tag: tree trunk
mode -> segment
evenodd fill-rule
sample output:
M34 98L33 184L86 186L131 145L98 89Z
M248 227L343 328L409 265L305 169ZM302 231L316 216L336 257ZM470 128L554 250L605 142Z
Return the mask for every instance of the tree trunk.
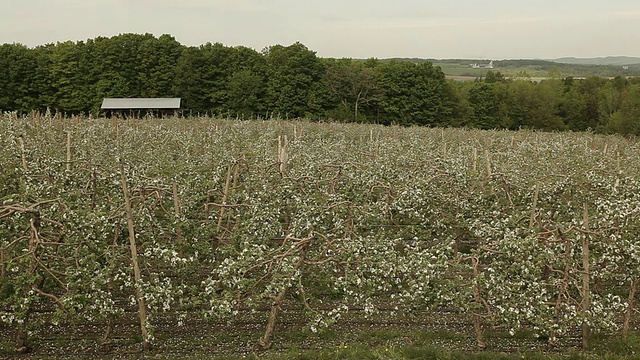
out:
M260 338L259 343L261 347L265 350L270 348L271 344L271 340L274 332L277 321L277 317L281 307L283 301L290 286L285 286L275 298L270 310L267 325L264 336ZM304 263L305 248L300 251L300 258L297 262L294 267L297 272Z
M624 320L622 328L622 335L623 339L627 340L631 320L634 309L635 294L637 290L637 282L636 278L632 277L630 281L630 286L628 298L628 303L627 308L625 312Z
M180 207L180 203L178 195L178 191L176 182L174 181L172 184L173 199L174 211L174 215L177 221L180 217L181 210ZM183 249L184 243L181 229L179 225L176 228L177 243L179 249L178 253L181 258L183 254Z
M28 271L31 275L35 275L37 267L36 256L36 252L39 242L40 220L40 216L38 212L32 212L30 222L31 233L29 239L28 250L31 255L31 258ZM26 313L21 323L19 323L16 329L16 342L15 353L26 353L30 350L27 343L28 338L27 325L29 320L30 310L30 304L26 310ZM31 285L27 284L22 289L25 297L28 297L32 287Z
M134 273L135 287L135 294L138 304L139 316L143 348L146 352L150 350L150 344L148 340L146 307L140 283L141 281L141 274L138 262L136 241L133 222L133 218L126 179L123 164L120 165L122 186L125 202L125 206L127 217L131 256Z
M108 351L111 343L111 334L113 330L113 318L109 318L107 322L107 325L100 344L105 352Z
M265 334L260 338L259 343L261 347L265 350L269 349L271 346L271 341L275 328L277 321L277 317L281 306L288 289L286 286L276 297L271 307L265 332Z
M473 318L474 327L474 331L476 336L476 345L478 349L485 349L486 345L483 338L482 317L478 309L474 309ZM482 301L480 292L480 288L477 283L474 287L474 300L478 306L482 306ZM479 268L479 259L475 258L472 259L473 263L473 274L474 280L477 280L479 273L478 266Z
M14 352L19 354L23 354L29 352L29 348L27 344L27 340L28 336L27 333L27 329L28 315L23 321L23 322L17 325L16 330L16 346Z
M583 264L582 283L583 281L582 292L582 310L586 315L590 309L590 273L589 252L589 237L585 234L582 241ZM590 327L587 320L582 323L582 350L589 350ZM583 222L585 230L589 230L588 206L585 202L584 207Z

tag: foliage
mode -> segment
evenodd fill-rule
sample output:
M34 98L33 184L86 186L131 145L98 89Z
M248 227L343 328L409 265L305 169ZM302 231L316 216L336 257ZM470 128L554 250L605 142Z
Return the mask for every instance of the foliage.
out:
M324 60L325 68L325 79L326 85L332 94L336 97L340 104L332 117L340 119L348 119L354 122L362 122L363 114L370 114L376 102L381 99L383 94L378 82L379 74L376 70L377 62L373 59L366 62L353 61L352 59L330 59Z
M548 77L533 78L524 70L513 72L508 69L523 62L519 60L495 61L500 71L475 70L476 82L457 82L445 79L444 70L461 63L468 68L468 60L429 61L418 59L369 60L318 58L315 52L299 42L289 45L272 45L260 52L242 46L230 47L217 43L186 47L167 34L157 38L150 34L121 34L110 38L102 37L75 42L69 41L43 45L32 49L18 44L5 44L0 47L0 110L26 114L32 111L74 114L98 114L104 97L181 97L183 115L212 114L243 119L260 118L306 118L316 121L332 120L342 122L437 126L463 126L482 129L536 129L548 131L595 131L601 133L637 134L637 116L632 104L637 78L619 76L607 78L598 71L590 72L581 65L566 65L544 61L532 61ZM583 70L579 75L570 70L573 66Z
M275 45L267 48L263 51L267 64L267 75L266 96L270 112L278 117L290 118L309 117L317 116L323 107L324 90L321 85L324 69L320 60L315 53L299 42L297 42L289 46Z
M444 74L440 68L435 67L430 63L421 63L417 64L406 62L392 62L381 64L380 86L385 95L380 102L380 108L385 123L391 123L403 125L425 125L429 126L446 125L450 118L452 102Z

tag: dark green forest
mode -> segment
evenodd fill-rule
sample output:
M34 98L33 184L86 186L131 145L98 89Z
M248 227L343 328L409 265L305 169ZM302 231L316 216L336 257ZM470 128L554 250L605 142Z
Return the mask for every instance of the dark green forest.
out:
M321 58L301 43L271 46L259 51L240 46L230 47L217 43L191 47L182 45L169 35L123 34L75 42L67 41L30 48L19 44L0 45L0 110L24 113L48 110L65 114L96 114L104 97L181 97L184 115L209 115L244 118L305 118L313 120L428 126L461 126L485 129L494 128L587 131L607 133L640 134L640 78L607 78L594 76L583 78L551 76L544 81L534 82L526 78L509 79L497 71L491 71L475 81L461 82L446 79L443 70L427 61L419 62Z

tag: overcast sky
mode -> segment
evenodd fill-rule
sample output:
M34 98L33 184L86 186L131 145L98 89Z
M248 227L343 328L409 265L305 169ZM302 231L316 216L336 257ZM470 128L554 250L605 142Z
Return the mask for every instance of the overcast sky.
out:
M322 57L380 58L397 57L510 59L521 58L553 58L566 56L587 57L618 55L640 56L640 0L439 0L320 0L316 1L294 0L0 0L0 43L21 43L31 47L59 41L76 40L127 33L172 34L181 44L190 45L219 42L229 46L243 45L259 50L267 46L278 44L287 45L299 41Z

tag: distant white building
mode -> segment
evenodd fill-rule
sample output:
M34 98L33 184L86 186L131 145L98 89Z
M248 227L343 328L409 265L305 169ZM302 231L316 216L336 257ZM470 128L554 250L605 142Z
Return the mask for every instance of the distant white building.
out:
M475 69L484 68L489 69L493 69L494 67L493 61L491 61L487 64L481 65L476 63L470 64L470 67Z

